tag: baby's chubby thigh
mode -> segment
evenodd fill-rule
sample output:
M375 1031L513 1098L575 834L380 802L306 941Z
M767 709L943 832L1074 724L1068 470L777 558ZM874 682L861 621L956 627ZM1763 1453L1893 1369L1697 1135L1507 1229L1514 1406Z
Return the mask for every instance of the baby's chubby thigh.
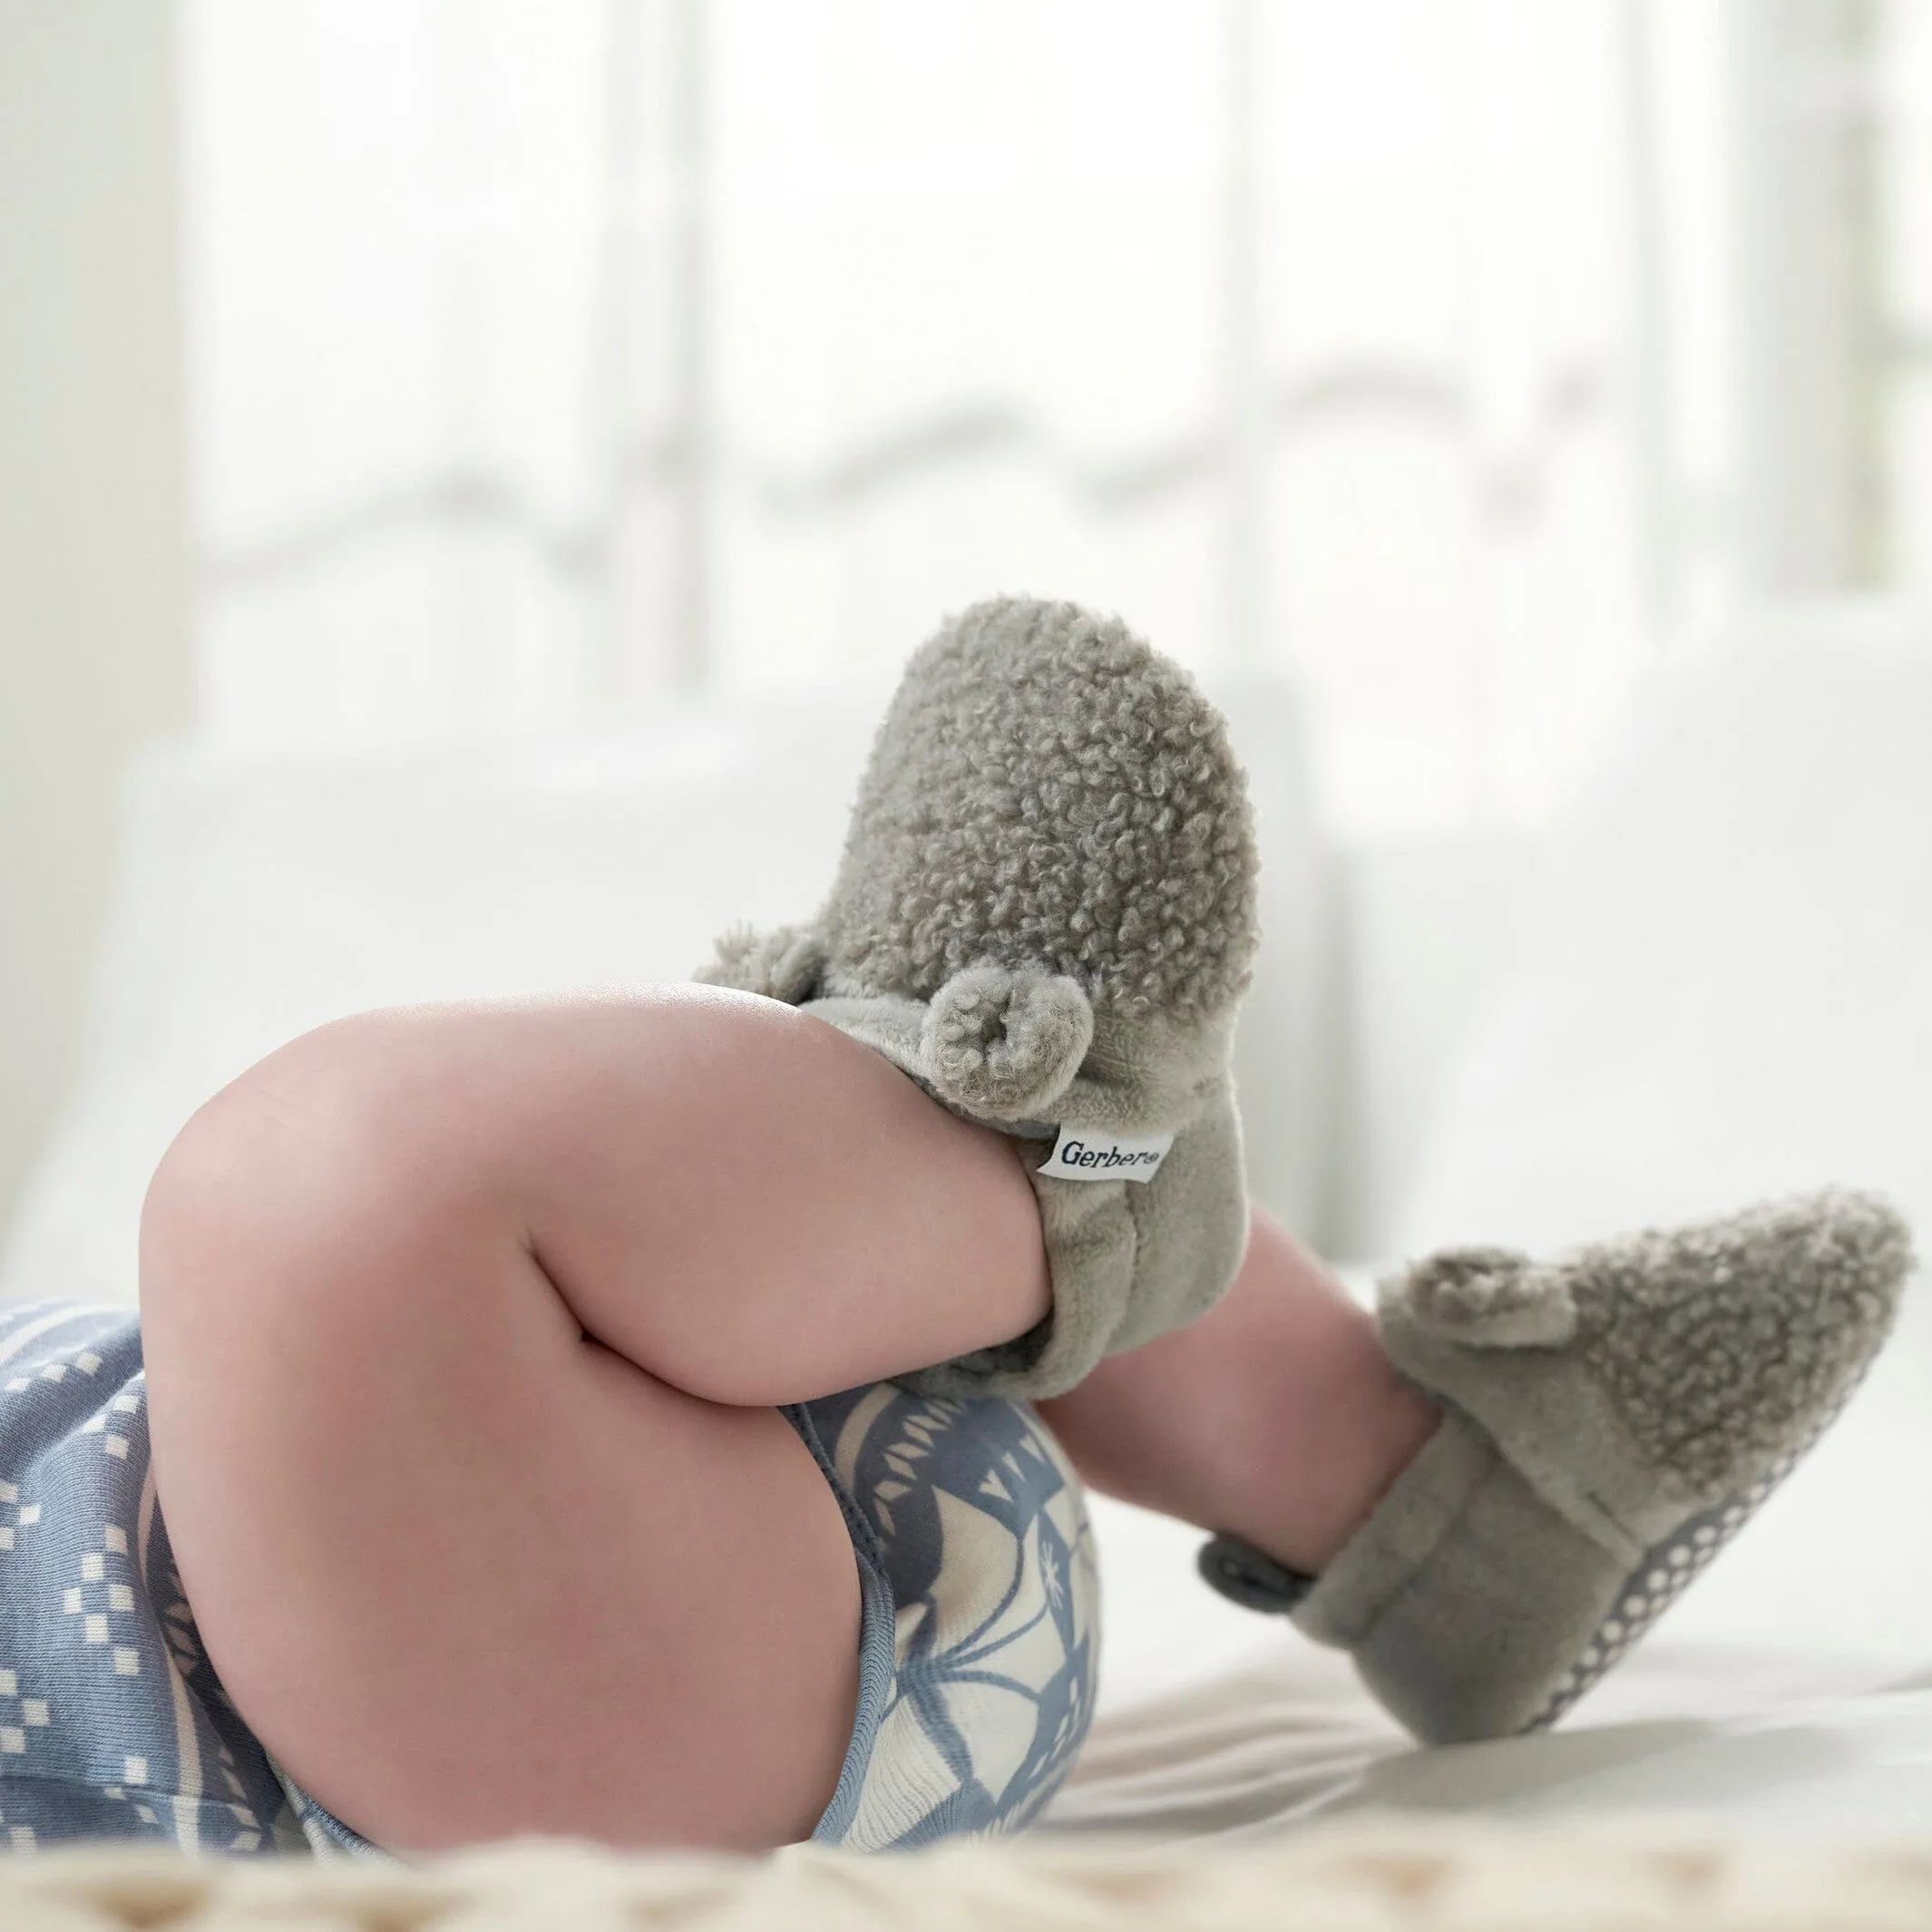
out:
M314 1116L259 1097L203 1110L156 1176L142 1231L142 1312L159 1498L203 1643L239 1713L293 1781L363 1836L386 1849L427 1850L532 1832L609 1842L759 1849L808 1836L834 1790L854 1720L861 1585L839 1504L805 1443L776 1409L716 1404L670 1385L589 1336L492 1190L440 1186L421 1122L356 1121L353 1158L317 1148Z

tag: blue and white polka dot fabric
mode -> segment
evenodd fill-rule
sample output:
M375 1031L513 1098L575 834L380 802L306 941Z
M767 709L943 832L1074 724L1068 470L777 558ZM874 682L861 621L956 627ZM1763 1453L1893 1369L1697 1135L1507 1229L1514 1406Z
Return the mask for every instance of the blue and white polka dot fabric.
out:
M301 1833L265 1753L228 1703L200 1648L157 1507L151 1469L139 1325L128 1310L63 1303L0 1304L0 1846L22 1851L84 1839L148 1839L205 1853L249 1854L304 1847Z

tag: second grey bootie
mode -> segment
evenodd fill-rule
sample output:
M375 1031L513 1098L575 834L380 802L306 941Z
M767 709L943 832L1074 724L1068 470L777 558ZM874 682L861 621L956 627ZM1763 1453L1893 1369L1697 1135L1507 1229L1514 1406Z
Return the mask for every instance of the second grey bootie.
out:
M1453 1250L1420 1262L1382 1286L1379 1321L1393 1367L1443 1405L1444 1422L1318 1580L1296 1577L1230 1537L1203 1550L1203 1575L1251 1607L1285 1609L1310 1636L1350 1650L1364 1680L1390 1712L1424 1742L1444 1743L1509 1735L1551 1724L1615 1663L1739 1528L1835 1419L1888 1335L1912 1259L1908 1230L1889 1205L1871 1195L1833 1190L1759 1206L1724 1219L1596 1244L1546 1264L1502 1248Z
M1257 945L1255 843L1244 783L1220 717L1185 672L1112 620L1068 604L1007 597L971 607L914 654L877 734L831 896L808 925L727 934L698 978L791 1002L880 1051L952 1110L1020 1142L1039 1202L1054 1297L1051 1314L1029 1336L898 1379L930 1394L1044 1398L1074 1386L1105 1353L1136 1346L1202 1313L1230 1284L1247 1240L1247 1208L1229 1059L1235 1015Z

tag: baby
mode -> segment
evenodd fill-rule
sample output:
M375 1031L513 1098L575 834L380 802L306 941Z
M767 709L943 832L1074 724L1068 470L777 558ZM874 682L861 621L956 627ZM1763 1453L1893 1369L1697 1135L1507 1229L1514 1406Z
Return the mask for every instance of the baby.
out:
M1553 1722L1671 1599L1829 1423L1880 1345L1910 1262L1906 1231L1881 1203L1839 1192L1537 1261L1500 1249L1439 1254L1391 1279L1372 1318L1244 1193L1228 1044L1255 947L1254 848L1243 782L1218 717L1184 675L1120 628L1071 606L1009 599L969 610L915 656L877 740L837 882L809 927L727 936L702 986L358 1015L284 1047L200 1110L154 1176L142 1229L141 1319L45 1305L0 1320L0 1494L20 1504L17 1654L36 1658L20 1761L0 1757L0 1805L17 1836L151 1835L210 1849L426 1850L532 1831L613 1844L763 1849L809 1837L866 1850L1018 1828L1064 1778L1089 1722L1098 1649L1082 1481L1202 1527L1210 1583L1350 1651L1374 1693L1424 1741L1498 1736Z

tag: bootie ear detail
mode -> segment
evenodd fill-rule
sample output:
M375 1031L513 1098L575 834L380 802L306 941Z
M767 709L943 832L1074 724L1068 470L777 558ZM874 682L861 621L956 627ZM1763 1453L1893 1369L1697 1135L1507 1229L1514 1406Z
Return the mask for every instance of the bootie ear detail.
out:
M815 995L826 961L824 943L815 932L804 927L788 925L761 932L748 926L735 927L715 942L715 958L699 968L694 976L698 981L743 990L798 1006Z
M1526 1254L1502 1247L1472 1246L1443 1251L1416 1264L1385 1291L1386 1298L1400 1304L1419 1326L1440 1338L1479 1349L1560 1348L1575 1338L1577 1312L1567 1283L1560 1272L1536 1264Z
M924 1074L940 1097L979 1113L1011 1120L1037 1117L1054 1103L1076 1077L1091 1042L1094 1022L1088 997L1075 980L1034 969L1010 970L989 963L966 968L943 983L930 1003L921 1041Z

